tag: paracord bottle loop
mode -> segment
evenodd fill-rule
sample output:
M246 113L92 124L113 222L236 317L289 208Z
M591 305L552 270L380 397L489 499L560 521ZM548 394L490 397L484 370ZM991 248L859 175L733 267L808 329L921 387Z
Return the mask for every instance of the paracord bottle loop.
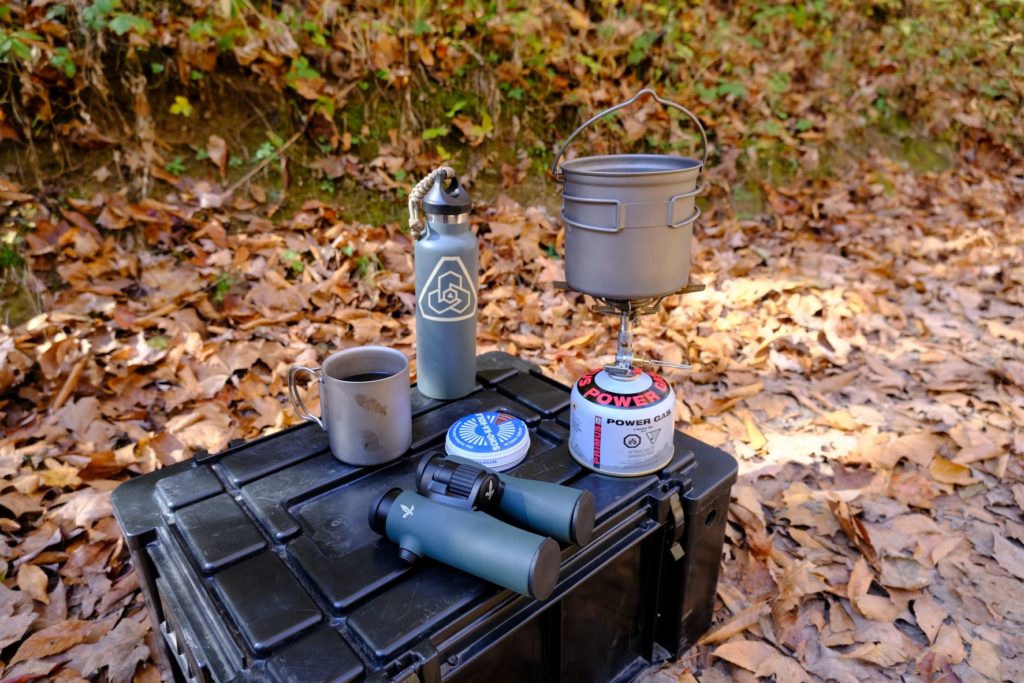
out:
M420 203L439 177L442 181L456 177L452 167L444 166L436 169L430 173L418 183L414 187L410 193L408 201L409 219L409 229L415 240L420 240L426 233L426 222L421 220Z

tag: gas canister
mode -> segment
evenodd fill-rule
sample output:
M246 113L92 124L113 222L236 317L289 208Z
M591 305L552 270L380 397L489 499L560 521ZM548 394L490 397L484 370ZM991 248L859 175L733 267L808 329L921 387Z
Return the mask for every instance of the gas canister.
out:
M585 373L572 388L570 408L570 453L581 465L605 474L620 476L640 476L661 470L672 458L674 453L674 437L675 397L669 382L656 373L639 370L629 376L618 376L601 369Z

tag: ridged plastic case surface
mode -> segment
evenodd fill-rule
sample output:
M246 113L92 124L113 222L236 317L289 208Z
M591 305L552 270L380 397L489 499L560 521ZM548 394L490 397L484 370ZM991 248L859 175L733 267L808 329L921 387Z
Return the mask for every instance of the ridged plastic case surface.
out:
M465 398L447 403L428 399L413 389L413 442L409 455L379 468L355 468L332 458L325 434L314 425L302 426L129 480L115 490L112 503L133 557L153 623L162 635L169 664L179 680L198 681L585 681L627 681L651 663L681 655L711 623L735 461L723 452L677 432L675 459L659 474L627 479L606 476L579 467L566 451L569 389L543 377L535 368L506 354L490 353L477 358L478 389ZM442 446L447 427L461 415L485 410L506 410L528 423L532 444L524 463L508 473L589 490L596 497L597 517L593 539L587 547L563 546L560 580L549 600L535 601L430 560L409 567L398 558L397 547L368 528L367 513L372 498L393 486L413 490L418 455Z

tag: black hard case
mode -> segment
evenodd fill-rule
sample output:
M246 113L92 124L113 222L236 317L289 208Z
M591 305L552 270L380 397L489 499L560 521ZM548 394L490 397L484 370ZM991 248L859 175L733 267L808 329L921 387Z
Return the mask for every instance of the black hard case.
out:
M543 377L536 368L507 354L489 353L477 358L479 386L470 396L447 404L426 398L413 388L413 445L408 456L380 468L355 468L332 458L325 433L307 424L127 481L113 492L113 505L139 575L151 618L163 636L168 662L178 680L396 681L627 681L651 663L680 655L707 629L711 621L735 462L728 454L677 432L675 458L660 474L627 479L604 476L579 467L566 451L569 389ZM442 445L447 428L459 416L483 410L506 410L528 422L532 443L526 460L510 474L591 490L598 506L594 538L586 548L564 547L559 585L548 600L538 602L429 560L410 567L399 560L396 545L370 531L366 517L371 498L394 486L413 490L417 455Z

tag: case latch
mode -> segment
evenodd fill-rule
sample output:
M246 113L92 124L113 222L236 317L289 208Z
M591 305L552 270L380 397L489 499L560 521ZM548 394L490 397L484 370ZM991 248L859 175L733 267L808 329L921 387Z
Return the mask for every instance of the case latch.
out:
M673 526L672 541L669 550L675 561L680 561L686 554L681 542L685 529L685 515L683 507L680 500L678 492L674 492L669 499L669 513L671 517Z

